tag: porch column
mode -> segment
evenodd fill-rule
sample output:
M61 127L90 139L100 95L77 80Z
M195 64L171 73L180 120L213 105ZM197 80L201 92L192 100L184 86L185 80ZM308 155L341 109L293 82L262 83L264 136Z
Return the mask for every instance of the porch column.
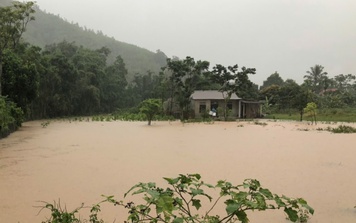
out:
M238 114L238 118L241 118L241 109L242 111L241 104L241 100L239 100Z

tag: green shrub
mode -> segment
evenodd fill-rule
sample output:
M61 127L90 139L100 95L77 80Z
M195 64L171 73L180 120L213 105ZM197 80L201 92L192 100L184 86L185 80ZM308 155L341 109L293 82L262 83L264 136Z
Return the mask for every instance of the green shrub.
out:
M255 123L253 124L258 125L265 126L268 124L264 122L260 122L257 120L253 122Z
M22 124L24 120L24 114L21 108L17 107L15 103L11 101L7 100L7 98L5 97L0 96L0 138L6 137L8 135L12 132L16 131Z
M233 223L238 221L245 223L249 222L247 214L252 211L256 211L275 210L282 209L285 213L290 221L295 222L306 222L314 212L313 208L309 206L305 200L301 198L290 198L284 195L280 196L261 186L260 182L254 179L245 179L241 185L233 185L232 183L222 180L218 181L215 186L204 182L199 174L192 174L184 175L180 174L177 178L164 178L169 186L159 187L154 182L146 183L139 183L133 186L124 196L125 197L130 194L142 196L142 203L125 202L116 200L113 196L105 196L104 200L92 206L90 211L89 220L83 220L78 217L80 210L84 207L83 203L79 208L69 212L65 209L63 210L60 205L55 203L54 205L47 203L41 208L51 211L51 217L42 223L55 223L59 222L74 223L86 222L97 223L101 223L105 221L99 220L97 215L101 210L100 204L105 203L110 203L128 210L127 222L136 223L196 223ZM212 213L215 208L221 205L225 207L225 213L221 213L221 216ZM214 199L208 192L212 192L216 190L220 191L218 197ZM211 202L206 204L205 200ZM203 211L199 212L200 209L204 209Z
M336 128L334 128L328 127L327 130L328 131L335 133L356 133L356 128L352 127L353 126L340 125Z

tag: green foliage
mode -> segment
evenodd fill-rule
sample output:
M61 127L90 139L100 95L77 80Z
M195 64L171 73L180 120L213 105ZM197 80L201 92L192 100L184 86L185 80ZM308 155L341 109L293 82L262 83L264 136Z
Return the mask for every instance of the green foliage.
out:
M99 115L93 116L91 117L91 121L109 122L114 121L148 121L147 117L145 114L141 113L126 111L118 111L114 113L109 115ZM174 117L170 116L160 115L155 115L154 118L154 120L161 121L173 121L175 120ZM76 121L78 120L73 120Z
M182 123L204 123L213 124L215 120L216 120L218 119L214 119L209 116L210 117L205 118L201 117L200 118L188 119L182 121Z
M209 111L205 109L206 110L203 110L200 114L200 118L198 118L199 122L200 120L204 122L205 120L205 122L209 122L213 121L213 117L209 114ZM195 119L197 119L196 117Z
M171 83L172 95L177 102L181 111L181 120L188 118L189 114L192 93L196 90L201 83L203 75L206 73L209 67L209 62L205 61L195 61L194 58L188 56L183 60L173 60L169 58L167 60L167 67L168 71L172 73L170 79Z
M106 69L105 76L101 77L101 85L100 83L102 110L105 112L109 112L115 109L120 108L125 106L124 101L125 103L125 89L128 83L127 82L126 77L128 73L123 60L119 55L115 61L113 65L108 66Z
M312 118L312 124L314 121L316 125L317 106L316 103L312 102L310 102L310 104L309 102L305 108L304 109L304 113L305 111L306 115Z
M256 126L257 125L266 126L268 124L265 122L260 122L257 120L253 122Z
M66 208L63 209L61 206L60 202L52 204L45 202L45 206L42 207L42 209L46 209L50 210L51 213L51 217L45 221L42 221L42 223L77 223L81 222L79 218L75 215L77 214L79 210L83 208L84 204L72 211L68 212Z
M98 218L98 214L101 210L101 206L99 205L103 202L100 202L90 207L90 212L89 219L87 220L81 220L79 216L78 216L81 209L85 208L83 203L82 205L72 211L68 211L66 208L62 208L60 202L61 201L57 202L59 203L55 202L52 204L46 202L42 202L46 205L39 207L41 208L40 212L44 210L45 209L49 210L51 213L51 217L44 221L41 222L44 223L79 223L83 222L98 223L104 223L104 221Z
M91 50L65 41L57 44L48 45L39 56L41 58L40 63L36 68L40 68L39 85L39 93L33 105L33 113L37 114L37 118L60 117L78 115L90 115L100 113L107 113L115 111L117 108L126 106L125 101L125 89L127 84L126 77L127 72L124 61L119 56L113 65L107 66L106 61L109 51L106 47L96 50Z
M290 198L284 195L279 195L272 193L268 188L263 188L258 180L252 179L245 179L241 185L234 185L228 181L219 180L215 186L204 182L199 174L190 174L184 175L180 174L177 178L164 178L169 187L165 188L159 187L154 183L139 183L133 186L123 197L127 197L129 194L142 196L143 202L137 204L130 202L117 201L113 196L105 196L104 200L92 206L89 218L89 222L95 223L101 223L97 215L101 211L100 205L105 202L111 203L117 206L128 209L128 222L137 223L141 222L156 223L160 222L167 223L192 223L196 222L205 223L232 223L238 221L244 223L249 222L248 213L256 210L260 211L282 209L285 213L288 219L293 222L306 222L310 216L314 214L314 209L308 205L307 201L301 198ZM41 210L48 209L51 213L51 217L42 223L61 223L88 222L87 220L80 220L77 216L84 205L69 212L65 209L61 208L60 203L54 204L45 203ZM221 213L221 215L211 214L218 205L223 205L225 208L225 214ZM216 199L207 193L215 190L221 191Z
M280 76L278 72L277 71L275 72L268 77L264 82L263 80L263 86L262 84L261 89L263 89L273 85L278 86L282 86L284 85L284 81Z
M255 69L242 67L238 72L237 65L226 68L220 65L215 66L213 72L208 71L209 61L196 61L190 57L180 60L176 58L166 60L168 64L157 76L158 69L156 65L164 66L166 57L159 49L153 56L155 65L151 66L152 52L144 52L137 48L122 43L119 48L115 40L105 37L101 32L97 33L66 22L55 16L48 15L38 10L35 22L29 24L31 34L42 33L37 39L45 49L34 47L16 41L16 47L1 48L0 68L5 71L1 78L5 94L23 110L27 119L91 115L103 113L108 114L119 108L137 107L141 101L151 98L158 98L164 102L166 114L175 115L181 112L181 119L192 118L190 98L192 92L197 89L219 89L227 92L225 101L228 101L230 93L234 92L244 99L257 99L257 87L249 80L248 75L255 73ZM341 74L332 79L328 79L321 65L317 65L309 71L305 82L301 87L292 80L286 80L282 86L272 85L262 90L260 100L266 100L265 111L269 113L280 112L288 112L291 117L296 109L302 121L307 102L314 101L320 109L331 108L337 108L356 105L356 91L355 76L350 74L346 75ZM33 19L32 3L28 2L6 8L0 8L5 12L0 17L4 20L11 19L3 17L11 9L19 13L24 10L29 10L16 19L24 19L25 24ZM100 117L99 120L112 121L120 118L124 120L148 120L143 114L122 114L112 117ZM271 75L272 83L281 83L282 78L276 73ZM33 28L39 24L43 24L49 30L33 32ZM229 111L226 109L220 113L225 120L229 119ZM18 41L21 33L25 30L25 26L21 26L18 34L14 35ZM63 34L58 34L59 27L67 27ZM315 87L323 90L318 94L313 93ZM58 26L50 25L54 20L59 21ZM71 36L78 31L82 33L76 37ZM77 39L83 34L91 37ZM69 41L76 41L78 45L73 42L62 41L65 37ZM353 120L351 116L346 121ZM2 23L4 30L6 23ZM332 91L326 87L333 87ZM42 38L46 39L45 45Z
M319 109L318 116L319 123L320 121L327 122L356 122L356 109L354 108L345 108L341 109ZM272 118L286 120L299 120L299 112L296 110L287 110L289 111L284 111L276 112L272 114L266 116L266 118Z
M247 179L240 185L235 185L226 181L218 181L215 186L204 182L199 174L181 175L176 178L164 178L169 185L169 187L165 189L159 187L154 183L140 183L132 187L125 195L126 197L130 192L132 195L143 194L144 203L140 204L135 204L131 203L128 220L135 222L214 222L234 222L236 221L245 222L249 221L247 214L250 211L257 210L262 211L270 209L283 209L290 220L294 222L302 220L307 216L315 212L307 203L304 199L300 198L294 199L283 195L281 196L274 194L267 189L262 187L259 181L252 179ZM210 214L217 205L225 205L226 214L221 216ZM215 199L206 192L215 189L220 190L219 196ZM202 206L204 200L210 201L210 205L202 212L206 213L201 215L200 210L206 208Z
M0 96L0 138L7 136L9 134L14 131L19 127L20 127L23 121L24 115L23 111L19 107L18 108L14 102L10 101L5 97Z
M340 125L336 128L333 128L329 127L325 130L335 133L356 133L356 128L355 128L351 126L344 125Z
M27 24L31 21L35 19L33 15L36 12L33 8L34 2L28 1L30 2L22 3L17 1L13 1L11 6L0 7L0 53L4 49L8 48L15 47L18 43L23 33L25 32Z
M312 67L310 67L310 71L306 71L307 75L304 76L305 80L305 85L311 90L315 93L319 93L323 90L327 89L329 86L330 80L327 75L328 73L324 71L324 67L320 65L316 65Z
M294 81L289 79L285 81L283 85L270 85L267 87L261 88L260 95L260 99L263 100L267 99L264 109L267 114L276 113L288 113L292 116L295 109L299 111L300 120L302 121L307 103L314 102L320 110L335 108L336 109L348 109L356 106L356 76L351 74L346 75L342 74L338 75L333 78L328 78L327 73L323 71L324 68L320 65L316 65L308 71L303 84L299 85ZM319 114L318 117L322 117Z
M288 110L291 115L291 111L296 109L299 113L300 117L300 121L303 121L304 109L308 102L310 102L313 94L305 88L290 80L287 80L283 86L272 85L261 90L260 93L264 98L268 104L264 106L268 112L273 113L284 110Z
M309 129L307 128L299 128L296 130L301 131L309 131Z
M140 108L140 112L144 114L146 117L148 121L148 125L151 125L151 122L154 116L162 111L162 101L159 99L146 99L146 100L142 102Z
M17 1L13 1L11 6L0 7L0 97L2 94L2 88L3 76L2 78L3 70L3 54L6 49L15 49L19 43L23 33L25 32L27 24L32 20L34 20L34 16L32 14L35 12L33 8L34 2L28 1L30 2L22 3Z
M44 129L45 128L50 124L50 121L45 121L41 123L41 125Z
M29 47L26 45L21 45L16 51L8 49L4 50L3 55L3 64L2 87L2 91L3 95L6 95L20 107L27 114L30 112L28 106L34 101L38 94L38 89L39 77L38 66L39 60L36 56L40 57L40 49L33 47Z

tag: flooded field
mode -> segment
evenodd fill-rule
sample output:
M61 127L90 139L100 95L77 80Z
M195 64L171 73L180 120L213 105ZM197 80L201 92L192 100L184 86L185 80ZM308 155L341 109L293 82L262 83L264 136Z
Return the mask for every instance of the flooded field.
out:
M328 126L337 127L335 124L310 126L305 123L291 122L267 122L266 126L256 125L252 122L230 123L217 122L210 124L199 123L185 124L178 122L154 122L152 126L147 126L145 122L75 122L53 121L44 129L39 121L25 123L19 131L0 141L0 222L13 223L40 223L50 213L45 210L38 214L41 201L53 202L58 201L69 210L76 208L83 202L87 205L91 205L102 200L101 195L115 195L119 200L123 199L123 194L136 183L152 181L163 183L162 177L174 177L181 173L200 173L204 181L214 184L221 179L238 184L247 178L257 178L263 186L275 193L295 197L304 197L316 212L309 222L329 223L334 222L356 222L356 140L356 134L334 134L324 131L320 132L314 129ZM280 211L254 212L249 214L251 222L286 222L284 212ZM103 205L101 216L109 222L123 222L127 216L124 210Z

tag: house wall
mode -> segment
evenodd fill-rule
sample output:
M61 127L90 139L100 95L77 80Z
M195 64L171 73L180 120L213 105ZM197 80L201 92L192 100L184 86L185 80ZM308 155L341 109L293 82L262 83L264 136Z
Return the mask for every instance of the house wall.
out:
M219 108L224 108L224 100L193 100L192 105L195 113L195 117L201 117L200 109L200 105L201 105L205 104L207 112L211 111L212 107L212 103L217 102ZM239 111L239 100L233 100L229 101L232 103L232 110L230 116L234 117L238 117Z
M245 108L244 113L244 118L257 118L261 117L261 104L255 103L247 103L249 104L244 104Z
M200 106L205 104L206 108L206 112L207 111L209 112L211 108L211 104L210 100L194 100L193 102L193 106L194 112L196 117L200 117L201 116L200 111Z

